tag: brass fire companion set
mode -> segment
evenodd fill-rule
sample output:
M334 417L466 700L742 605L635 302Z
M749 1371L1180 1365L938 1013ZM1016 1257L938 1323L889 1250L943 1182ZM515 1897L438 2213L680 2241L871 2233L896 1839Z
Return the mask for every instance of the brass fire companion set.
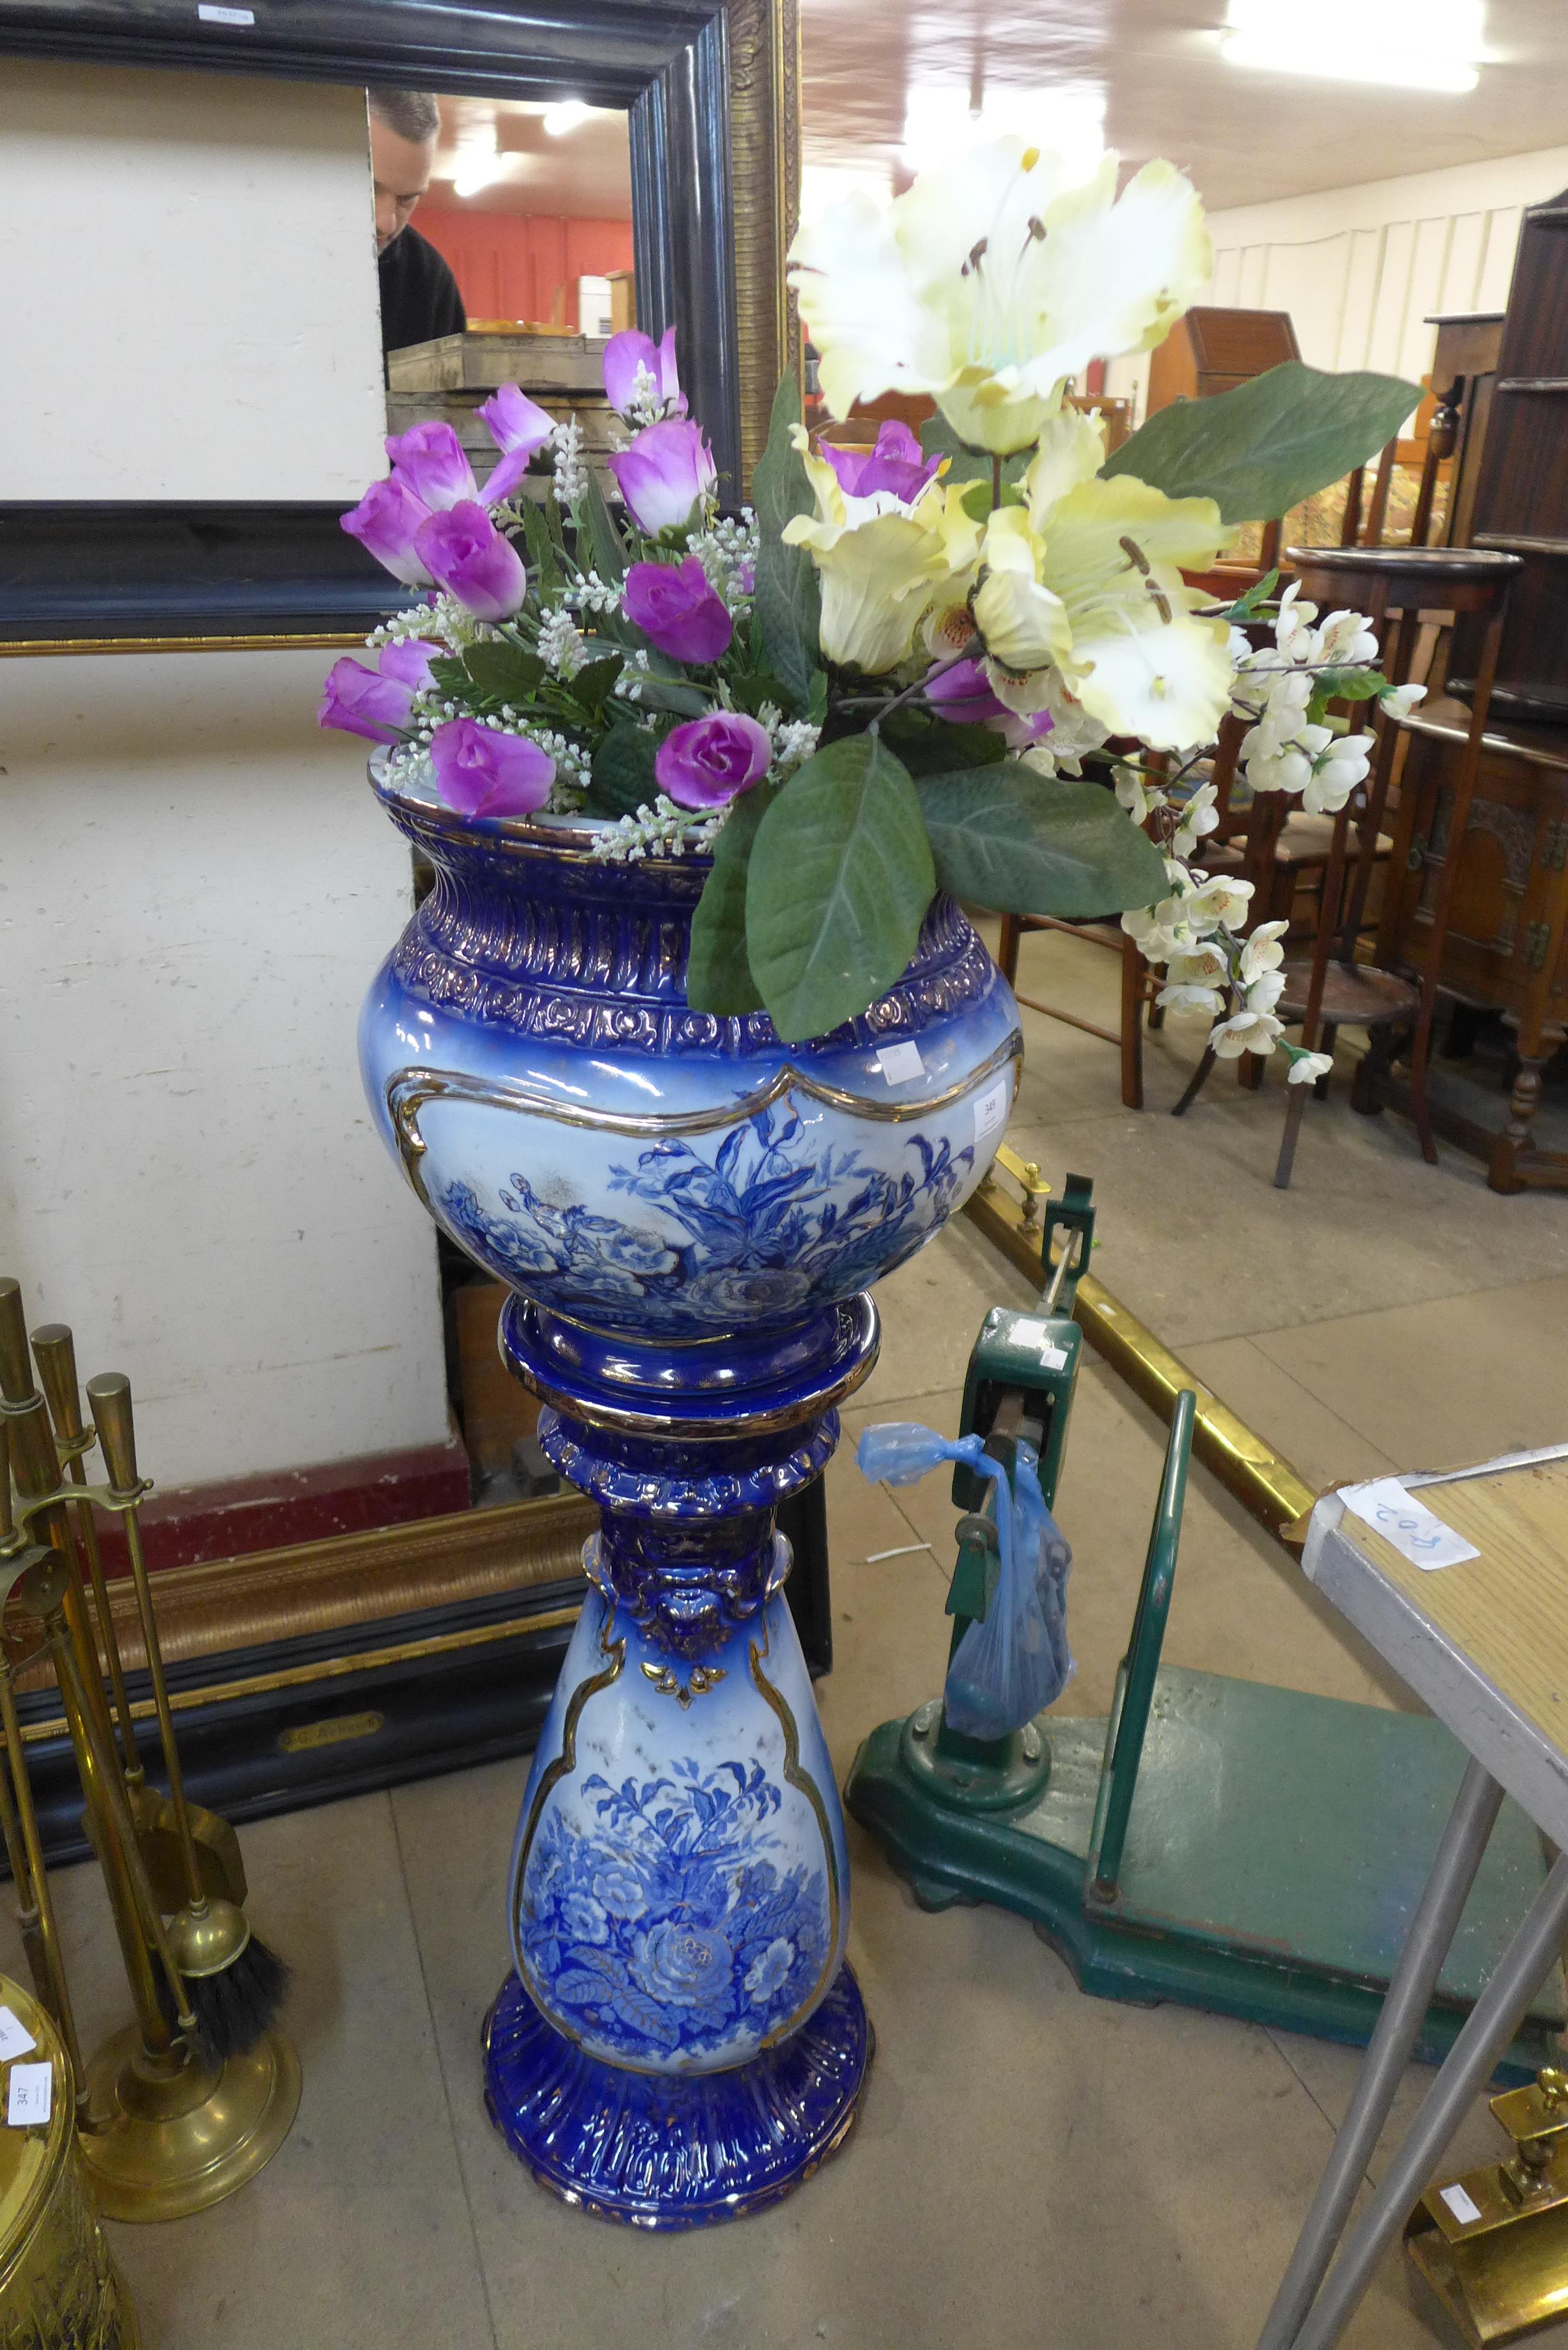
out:
M138 1473L129 1380L116 1373L89 1379L84 1417L70 1331L59 1325L26 1331L18 1284L0 1279L0 1721L7 1767L0 1775L0 1825L16 1888L22 1940L38 2002L57 2031L73 2084L78 2153L101 2212L127 2221L176 2219L217 2202L259 2171L288 2135L301 2095L297 2057L275 2022L287 1971L247 1924L244 1874L233 1828L186 1798L137 1511L149 1485ZM133 2008L133 2021L83 2061L28 1780L15 1695L16 1676L47 1653L85 1795L87 1831L102 1870ZM99 1541L99 1511L121 1520L145 1648L151 1703L130 1700ZM136 1717L155 1714L167 1794L149 1783L137 1742ZM0 2297L8 2290L9 2230L0 2242ZM98 1451L101 1474L90 1477L87 1456Z

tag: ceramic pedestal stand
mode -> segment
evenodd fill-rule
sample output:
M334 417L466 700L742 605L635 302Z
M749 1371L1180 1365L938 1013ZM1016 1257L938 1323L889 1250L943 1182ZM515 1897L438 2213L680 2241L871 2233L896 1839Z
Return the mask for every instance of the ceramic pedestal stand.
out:
M783 1585L792 1562L774 1507L820 1471L837 1441L836 1401L857 1386L876 1359L877 1317L865 1296L834 1310L788 1345L699 1347L632 1367L619 1348L610 1391L601 1346L517 1299L504 1316L504 1355L546 1404L540 1438L557 1468L601 1503L605 1521L586 1558L592 1586L538 1749L524 1799L512 1878L512 1929L518 1964L487 2025L487 2095L493 2118L520 2158L554 2190L604 2215L659 2228L736 2217L788 2191L841 2144L852 2126L872 2042L858 1987L846 1961L847 1867L840 1801ZM626 1371L643 1370L641 1399L628 1393Z

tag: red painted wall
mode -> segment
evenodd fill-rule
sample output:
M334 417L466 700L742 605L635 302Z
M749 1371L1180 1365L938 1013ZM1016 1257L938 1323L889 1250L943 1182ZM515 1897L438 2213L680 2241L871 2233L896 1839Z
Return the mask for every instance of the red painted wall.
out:
M603 275L633 267L631 222L495 213L426 203L420 205L415 220L421 234L441 252L455 274L469 315L482 318L514 317L548 325L552 320L557 290L564 283L567 289L565 325L577 328L576 280L582 275Z

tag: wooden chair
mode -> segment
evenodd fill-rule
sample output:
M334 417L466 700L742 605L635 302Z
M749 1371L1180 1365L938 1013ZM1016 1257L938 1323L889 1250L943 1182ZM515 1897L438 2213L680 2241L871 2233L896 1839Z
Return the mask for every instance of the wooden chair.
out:
M996 961L1021 1004L1119 1047L1121 1059L1121 1098L1124 1106L1138 1110L1144 1107L1142 1049L1144 1007L1147 1005L1155 1022L1158 983L1131 937L1112 923L1023 915L1002 914ZM1024 931L1060 931L1121 955L1121 1019L1116 1031L1021 992L1016 985L1019 946Z
M1144 1106L1143 1038L1146 1007L1149 1030L1158 1030L1163 1024L1163 1011L1156 1000L1163 983L1117 922L1033 916L1002 915L997 953L998 965L1022 1004L1118 1047L1121 1055L1121 1098L1125 1107L1140 1110ZM1082 939L1121 957L1121 1014L1119 1026L1114 1030L1019 992L1016 984L1019 947L1024 932L1054 931ZM1232 808L1231 800L1244 723L1230 716L1222 723L1213 759L1207 773L1195 773L1194 786L1211 780L1216 789L1217 829L1205 838L1224 847L1247 828L1248 816Z
M1304 1049L1328 1049L1340 1025L1413 1031L1409 1100L1425 1159L1437 1163L1425 1086L1440 952L1457 868L1457 855L1445 859L1421 983L1357 960L1357 948L1392 772L1398 728L1385 717L1368 781L1336 815L1323 888L1318 931L1311 958L1287 959L1277 1015L1289 1025L1300 1022ZM1397 613L1397 626L1384 671L1395 685L1407 681L1423 610L1441 609L1480 617L1485 631L1466 746L1456 770L1450 839L1461 842L1480 757L1511 580L1520 567L1517 556L1478 550L1409 546L1289 551L1307 598L1366 610L1384 642L1389 616ZM1292 1087L1275 1180L1277 1188L1288 1188L1305 1100L1306 1087ZM1346 855L1353 824L1358 835L1354 864ZM1357 705L1352 731L1364 725L1368 705Z

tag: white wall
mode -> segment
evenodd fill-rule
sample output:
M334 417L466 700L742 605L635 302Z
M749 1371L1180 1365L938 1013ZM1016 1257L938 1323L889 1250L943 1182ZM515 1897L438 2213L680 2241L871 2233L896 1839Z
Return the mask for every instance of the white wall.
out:
M143 1471L175 1485L441 1440L448 1420L432 1228L371 1128L357 1074L354 1027L366 987L410 912L409 855L369 793L358 747L312 724L328 653L14 658L0 664L5 735L0 805L0 1268L22 1280L31 1318L73 1325L83 1370L125 1369L137 1390Z
M382 459L384 421L372 207L363 93L348 88L112 68L71 67L6 58L0 75L0 308L5 354L0 381L0 498L356 498Z
M1209 218L1217 259L1211 287L1199 299L1223 307L1288 310L1305 360L1327 370L1368 369L1419 380L1430 368L1435 331L1425 320L1435 312L1502 309L1506 302L1523 210L1568 186L1567 147L1214 213ZM1147 358L1113 363L1107 388L1137 396L1140 417L1148 369Z
M124 1368L139 1395L142 1468L164 1485L223 1479L441 1440L448 1419L433 1231L370 1128L354 1064L357 1007L410 908L409 856L368 792L361 744L313 725L327 651L0 659L0 1269L22 1279L31 1316L74 1326L83 1370ZM23 173L0 202L5 226L1 399L26 405L0 439L4 496L355 496L385 462L363 101L356 92L193 76L6 65L0 174ZM15 203L36 202L30 233L17 234Z

